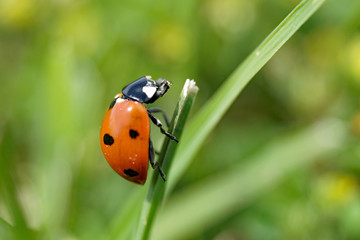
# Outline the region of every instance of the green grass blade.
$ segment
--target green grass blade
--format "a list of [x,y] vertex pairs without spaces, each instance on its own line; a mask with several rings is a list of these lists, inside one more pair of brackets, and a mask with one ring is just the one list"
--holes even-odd
[[189,166],[194,156],[204,142],[206,138],[220,120],[230,106],[251,79],[281,47],[326,0],[303,0],[279,25],[248,57],[230,76],[202,110],[191,122],[184,133],[183,137],[175,157],[173,166],[170,171],[170,177],[169,182],[166,188],[166,195],[171,191]]
[[138,214],[141,207],[142,201],[139,199],[144,199],[146,193],[145,189],[134,189],[129,195],[126,201],[110,223],[108,228],[106,232],[104,233],[102,237],[98,236],[98,237],[93,239],[113,240],[128,239],[135,229],[133,229],[138,219]]
[[344,142],[344,137],[346,134],[346,125],[335,119],[326,119],[294,133],[292,132],[276,139],[268,144],[255,155],[246,161],[249,164],[245,165],[241,163],[224,172],[219,175],[214,176],[186,189],[170,199],[164,208],[164,211],[160,212],[157,224],[155,226],[152,239],[162,240],[173,239],[191,239],[196,234],[203,232],[207,228],[217,223],[223,219],[246,206],[247,204],[266,192],[274,186],[281,180],[294,170],[316,160],[321,156],[332,153],[341,147]]
[[15,239],[14,235],[13,233],[15,229],[11,225],[1,218],[0,219],[0,239]]
[[[160,177],[158,171],[154,171],[153,177],[152,177],[147,196],[144,202],[137,231],[136,239],[141,239],[143,240],[148,239],[152,225],[154,219],[158,208],[161,203],[164,196],[165,188],[166,185]],[[171,126],[169,128],[169,132],[178,139],[181,137],[184,127],[197,93],[198,89],[196,86],[194,81],[187,80],[181,94],[176,108],[174,112]],[[165,138],[159,158],[160,166],[162,166],[164,172],[167,173],[172,163],[173,157],[177,148],[178,144],[168,138]]]

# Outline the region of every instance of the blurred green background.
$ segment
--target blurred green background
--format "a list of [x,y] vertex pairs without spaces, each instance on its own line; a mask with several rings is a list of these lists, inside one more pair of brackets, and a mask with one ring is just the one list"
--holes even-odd
[[[154,104],[172,113],[185,79],[195,79],[200,89],[192,114],[196,114],[234,69],[281,21],[299,2],[291,0],[244,0],[124,1],[14,0],[0,0],[0,239],[107,239],[108,228],[122,209],[129,194],[141,187],[121,179],[108,165],[102,155],[99,144],[99,130],[104,113],[113,96],[120,92],[123,86],[143,75],[151,75],[154,79],[163,77],[174,83],[168,93]],[[231,213],[214,219],[211,224],[195,233],[176,237],[183,239],[360,239],[360,141],[360,2],[356,0],[335,1],[329,0],[285,45],[255,77],[232,106],[205,144],[175,190],[184,191],[200,181],[204,182],[237,165],[247,162],[279,136],[286,135],[324,119],[331,119],[341,124],[342,137],[336,149],[301,166],[274,184],[266,191],[260,190],[246,205],[233,209]],[[155,148],[159,149],[163,138],[157,129],[153,129],[152,136]],[[251,190],[252,182],[250,177],[247,186]],[[281,165],[271,167],[281,170]],[[15,235],[10,229],[15,225]],[[230,194],[222,198],[232,198]]]

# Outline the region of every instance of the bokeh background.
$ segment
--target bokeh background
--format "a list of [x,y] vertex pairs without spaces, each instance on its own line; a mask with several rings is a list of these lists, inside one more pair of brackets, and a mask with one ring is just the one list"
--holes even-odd
[[[154,78],[164,77],[174,83],[168,93],[155,103],[170,114],[174,109],[185,78],[195,79],[200,89],[192,114],[196,114],[235,68],[280,22],[300,2],[292,0],[221,0],[147,1],[35,0],[0,0],[0,227],[0,239],[12,238],[7,229],[14,225],[19,233],[15,238],[24,239],[99,239],[106,236],[108,227],[130,193],[140,187],[120,178],[105,162],[99,146],[99,131],[103,115],[113,96],[120,92],[123,86],[143,75],[150,75]],[[257,153],[275,137],[324,118],[336,119],[345,126],[345,134],[337,151],[314,160],[289,174],[268,191],[259,193],[246,207],[234,210],[232,214],[218,220],[206,229],[184,239],[360,239],[360,142],[360,2],[356,0],[329,0],[285,45],[254,78],[235,102],[206,142],[175,190],[185,189],[195,183],[211,177]],[[160,148],[163,138],[155,128],[152,134],[155,148]]]

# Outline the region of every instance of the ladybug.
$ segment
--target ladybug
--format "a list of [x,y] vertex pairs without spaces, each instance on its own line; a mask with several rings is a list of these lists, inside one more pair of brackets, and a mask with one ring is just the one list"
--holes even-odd
[[123,88],[122,92],[116,95],[110,104],[105,114],[100,131],[100,140],[101,148],[105,158],[111,167],[120,175],[126,179],[134,183],[143,185],[147,177],[148,163],[149,161],[153,169],[157,168],[163,180],[165,181],[165,175],[158,162],[155,162],[155,152],[150,137],[150,120],[159,128],[161,132],[172,140],[179,142],[176,138],[164,130],[161,121],[151,114],[161,112],[168,125],[166,114],[159,108],[151,108],[147,109],[144,104],[152,103],[167,92],[170,86],[170,82],[161,78],[156,81],[152,80],[150,76],[143,76]]

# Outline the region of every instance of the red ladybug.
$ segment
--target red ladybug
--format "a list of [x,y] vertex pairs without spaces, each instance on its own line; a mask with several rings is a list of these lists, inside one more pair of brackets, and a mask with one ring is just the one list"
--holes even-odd
[[151,103],[166,93],[170,86],[170,83],[164,79],[160,79],[155,82],[150,76],[145,76],[136,80],[123,88],[122,93],[116,95],[105,114],[100,133],[100,140],[101,148],[105,158],[111,167],[120,175],[131,182],[143,185],[147,179],[148,161],[154,169],[157,169],[165,182],[165,176],[161,168],[155,160],[155,154],[150,137],[150,123],[149,118],[160,130],[164,134],[172,140],[179,142],[176,138],[163,129],[161,121],[150,113],[162,112],[167,123],[168,122],[166,117],[162,110],[158,108],[146,108],[142,103]]

